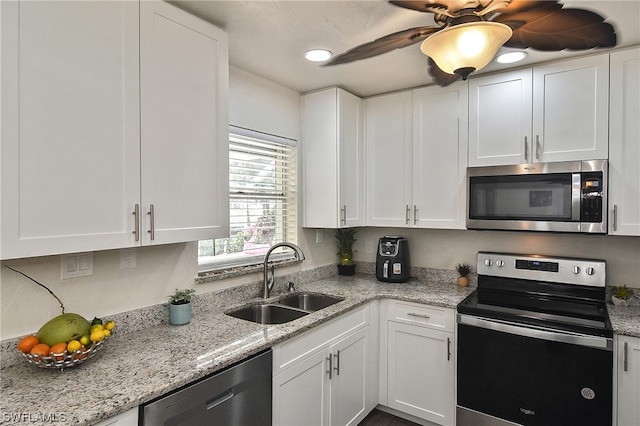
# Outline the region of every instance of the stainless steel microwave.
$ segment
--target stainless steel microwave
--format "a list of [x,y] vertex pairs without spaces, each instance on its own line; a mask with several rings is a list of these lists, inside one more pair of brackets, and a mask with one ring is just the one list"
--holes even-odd
[[468,195],[466,224],[468,229],[479,229],[595,233],[607,233],[607,187],[608,165],[607,160],[592,160],[588,161],[526,164],[505,166],[471,167],[467,169]]

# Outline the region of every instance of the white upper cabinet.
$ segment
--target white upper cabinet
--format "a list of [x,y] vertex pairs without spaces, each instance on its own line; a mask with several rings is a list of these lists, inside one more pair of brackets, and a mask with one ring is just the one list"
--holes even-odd
[[366,135],[367,179],[367,216],[366,223],[370,226],[387,226],[404,227],[410,224],[410,214],[412,207],[412,154],[413,113],[412,92],[406,91],[366,99]]
[[609,204],[610,208],[609,233],[616,235],[640,235],[640,79],[640,48],[636,48],[611,53],[610,119],[609,128],[610,135],[609,152]]
[[363,100],[339,88],[330,88],[302,96],[303,112],[302,130],[303,134],[304,178],[303,188],[304,208],[304,227],[335,228],[362,226],[365,222],[364,210],[365,206],[364,179]]
[[532,98],[531,85],[532,77],[530,69],[521,70],[469,79],[469,166],[516,164],[529,162],[530,158],[532,123]]
[[[2,241],[0,258],[13,258],[108,249],[163,242],[186,241],[211,237],[228,225],[226,153],[228,71],[226,35],[214,27],[164,2],[22,2],[1,3],[2,71]],[[155,220],[155,234],[151,233],[149,218]],[[146,215],[153,203],[156,215]],[[207,194],[199,199],[193,194]]]
[[468,127],[468,90],[466,82],[459,82],[445,88],[434,86],[414,90],[413,97],[413,209],[412,215],[413,225],[424,228],[465,229],[466,195],[466,178]]
[[518,164],[536,162],[572,161],[608,158],[608,136],[609,54],[599,54],[521,70],[480,77],[470,80],[469,108],[470,113],[469,166]]
[[12,258],[128,246],[133,244],[133,207],[139,200],[139,77],[138,4],[134,2],[23,2],[1,2],[2,74],[2,128],[1,201],[2,207],[1,258]]
[[533,68],[533,132],[534,138],[533,161],[545,162],[606,159],[608,155],[609,54],[601,54]]
[[144,244],[160,244],[228,236],[228,55],[226,34],[218,28],[163,1],[142,1],[140,23],[141,45],[140,58],[141,104],[141,239]]
[[383,226],[464,229],[466,160],[468,135],[467,100],[468,89],[465,81],[443,88],[434,86],[367,99],[367,130],[366,143],[367,167],[367,225]]

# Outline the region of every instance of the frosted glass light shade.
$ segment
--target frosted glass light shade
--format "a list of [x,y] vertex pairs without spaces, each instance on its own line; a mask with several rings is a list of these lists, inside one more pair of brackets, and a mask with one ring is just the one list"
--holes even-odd
[[433,59],[440,69],[450,74],[460,74],[465,80],[470,72],[480,70],[490,62],[500,48],[512,35],[512,30],[506,25],[497,22],[481,21],[455,25],[437,32],[427,38],[421,45],[421,52]]

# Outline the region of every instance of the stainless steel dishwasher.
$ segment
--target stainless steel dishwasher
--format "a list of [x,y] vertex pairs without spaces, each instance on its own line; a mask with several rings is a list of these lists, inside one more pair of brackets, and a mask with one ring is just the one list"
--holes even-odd
[[139,424],[144,426],[175,425],[195,426],[206,425],[236,425],[240,426],[253,425],[270,425],[272,421],[272,351],[270,349],[231,366],[226,369],[141,406],[139,413]]

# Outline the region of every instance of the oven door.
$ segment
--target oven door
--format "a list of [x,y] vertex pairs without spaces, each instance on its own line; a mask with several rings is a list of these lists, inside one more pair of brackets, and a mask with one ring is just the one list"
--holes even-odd
[[457,389],[458,425],[502,425],[511,422],[524,425],[611,425],[612,415],[613,352],[611,339],[527,328],[511,323],[503,323],[467,315],[458,315]]

